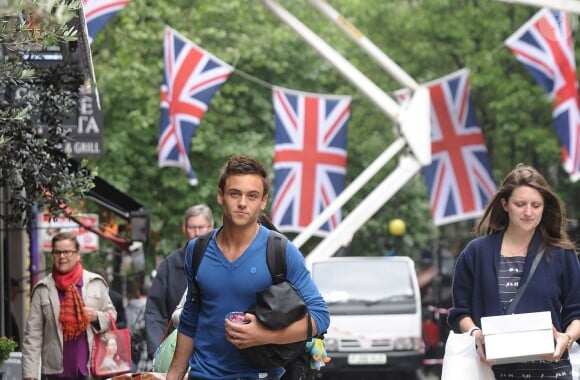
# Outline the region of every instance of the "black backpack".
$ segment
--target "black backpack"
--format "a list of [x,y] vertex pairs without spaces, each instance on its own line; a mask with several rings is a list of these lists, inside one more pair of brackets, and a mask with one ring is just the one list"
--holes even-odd
[[[284,235],[276,231],[270,230],[270,234],[268,238],[266,253],[268,267],[272,278],[273,284],[278,284],[285,281],[287,272],[285,250],[287,239]],[[305,351],[303,355],[284,365],[285,373],[280,380],[309,380],[316,379],[318,372],[310,367],[310,353]],[[193,289],[191,289],[192,299],[196,302],[200,302],[200,292],[195,283],[195,278],[206,248],[213,233],[213,231],[197,237],[194,247],[191,249],[191,241],[187,247],[187,251],[193,250],[192,259]]]

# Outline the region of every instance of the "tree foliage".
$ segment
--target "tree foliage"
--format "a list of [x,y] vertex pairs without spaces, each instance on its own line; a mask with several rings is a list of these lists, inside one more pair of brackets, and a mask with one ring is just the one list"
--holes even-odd
[[[62,121],[78,109],[79,89],[85,78],[76,64],[68,63],[58,64],[45,67],[35,66],[23,57],[27,55],[41,53],[49,47],[76,40],[76,30],[72,30],[67,24],[76,14],[77,5],[48,0],[35,2],[23,1],[10,1],[0,11],[2,18],[0,26],[0,45],[2,49],[0,68],[0,186],[8,189],[10,213],[0,216],[6,220],[8,226],[19,226],[30,219],[33,206],[45,204],[51,214],[56,214],[65,205],[82,196],[92,185],[92,172],[83,166],[74,165],[64,150],[64,143],[69,139],[68,134],[61,126]],[[42,136],[38,131],[39,124],[43,124],[46,131]]]
[[[272,97],[272,85],[304,91],[351,95],[353,99],[349,124],[347,182],[352,182],[396,138],[391,120],[301,38],[257,1],[235,0],[221,1],[201,0],[193,2],[185,0],[161,1],[133,0],[112,19],[94,41],[92,51],[105,122],[105,154],[95,161],[103,178],[129,194],[153,212],[154,250],[165,254],[181,241],[180,230],[183,211],[192,204],[205,202],[215,210],[218,225],[221,216],[216,200],[216,189],[219,170],[229,155],[243,153],[254,155],[268,165],[272,163],[274,147]],[[486,141],[495,178],[498,183],[508,171],[520,162],[531,164],[547,175],[569,207],[571,216],[575,218],[579,210],[578,183],[571,183],[561,168],[560,148],[551,119],[551,104],[530,76],[503,45],[503,41],[538,10],[534,8],[494,1],[432,0],[334,0],[329,2],[419,83],[424,83],[466,67],[471,71],[472,99]],[[194,136],[190,158],[201,184],[191,188],[181,168],[157,168],[156,148],[159,135],[159,95],[163,66],[163,31],[167,25],[218,57],[235,66],[236,70],[216,95]],[[420,251],[434,249],[440,235],[457,240],[466,239],[472,222],[458,223],[438,229],[431,222],[427,193],[421,177],[417,176],[392,198],[354,237],[349,251],[353,254],[383,254],[389,219],[402,218],[408,225],[403,252],[416,258]],[[350,39],[305,0],[280,0],[281,4],[327,41],[386,92],[391,93],[402,86],[386,73]],[[343,208],[344,217],[395,167],[396,163],[390,164]],[[307,252],[319,241],[314,237],[303,249]],[[461,247],[461,242],[454,241],[450,246]]]

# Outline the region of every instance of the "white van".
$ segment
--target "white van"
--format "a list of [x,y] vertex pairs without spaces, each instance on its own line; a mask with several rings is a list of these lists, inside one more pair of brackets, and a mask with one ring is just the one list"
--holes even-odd
[[403,378],[416,379],[416,371],[422,367],[425,352],[422,334],[421,299],[414,263],[409,257],[335,257],[313,262],[311,268],[313,278],[329,307],[331,319],[325,339],[327,352],[331,359],[322,372],[323,377],[335,378],[339,375],[361,376],[365,374],[383,375],[388,372],[398,372]]

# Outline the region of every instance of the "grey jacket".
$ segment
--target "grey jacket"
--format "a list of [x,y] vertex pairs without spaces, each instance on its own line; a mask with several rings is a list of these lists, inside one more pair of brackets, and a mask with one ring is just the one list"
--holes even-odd
[[173,252],[162,261],[158,268],[157,273],[149,290],[146,304],[145,317],[147,344],[148,351],[151,357],[161,342],[166,327],[184,292],[187,287],[187,281],[184,269],[185,253],[185,245]]
[[[37,282],[32,292],[29,316],[26,324],[22,348],[22,372],[23,378],[38,378],[39,372],[49,375],[61,373],[63,369],[63,333],[59,323],[60,303],[57,289],[52,274]],[[98,321],[100,325],[100,330],[96,331],[94,324],[89,324],[87,331],[89,350],[89,363],[87,364],[90,370],[90,355],[92,351],[94,333],[101,333],[110,329],[111,325],[108,313],[112,314],[116,319],[116,311],[109,296],[107,284],[103,278],[97,274],[83,270],[82,298],[85,305],[98,310]]]

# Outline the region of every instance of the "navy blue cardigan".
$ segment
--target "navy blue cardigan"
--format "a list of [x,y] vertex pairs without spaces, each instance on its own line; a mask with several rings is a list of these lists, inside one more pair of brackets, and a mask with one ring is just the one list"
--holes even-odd
[[[504,235],[503,231],[477,238],[469,242],[458,258],[455,266],[452,291],[453,304],[448,317],[448,323],[455,332],[459,332],[459,322],[464,317],[471,316],[476,325],[481,327],[481,317],[505,314],[499,300],[498,273],[501,245]],[[515,310],[515,314],[532,312],[551,311],[553,325],[562,333],[572,321],[580,318],[580,262],[574,251],[548,247]],[[537,231],[532,240],[527,254],[521,284],[528,277],[531,266],[541,241],[541,235]]]

